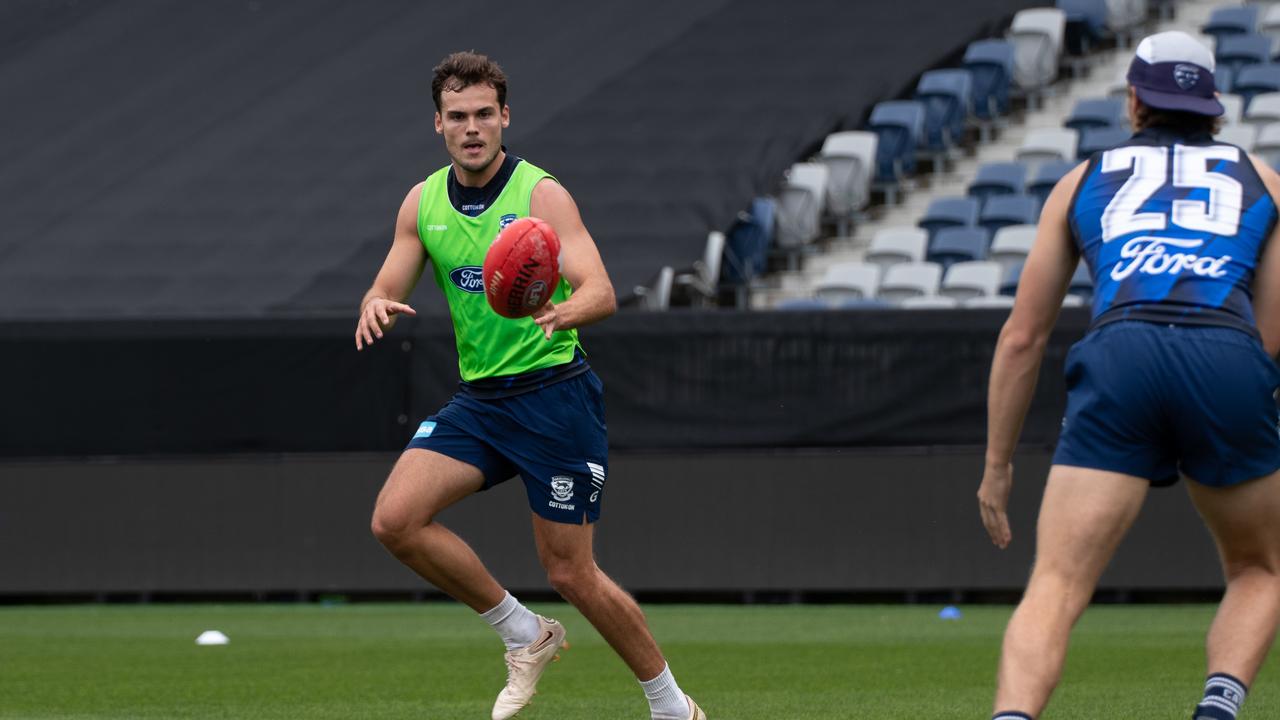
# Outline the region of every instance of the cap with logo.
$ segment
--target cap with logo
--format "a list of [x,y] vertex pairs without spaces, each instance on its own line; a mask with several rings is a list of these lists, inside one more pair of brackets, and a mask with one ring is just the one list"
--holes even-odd
[[1139,44],[1127,75],[1127,80],[1143,103],[1152,108],[1213,116],[1223,115],[1225,109],[1217,99],[1214,75],[1215,61],[1211,51],[1188,34],[1172,30],[1146,37]]

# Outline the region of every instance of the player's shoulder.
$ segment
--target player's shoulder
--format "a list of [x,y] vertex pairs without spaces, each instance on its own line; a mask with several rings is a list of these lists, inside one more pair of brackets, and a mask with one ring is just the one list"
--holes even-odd
[[1280,175],[1262,158],[1252,153],[1248,153],[1247,155],[1253,168],[1267,189],[1273,200],[1280,199]]

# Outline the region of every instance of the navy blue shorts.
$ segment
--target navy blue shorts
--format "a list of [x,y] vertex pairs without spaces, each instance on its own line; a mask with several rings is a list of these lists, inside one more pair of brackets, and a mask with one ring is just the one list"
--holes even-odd
[[1270,474],[1280,467],[1280,437],[1275,392],[1280,383],[1280,370],[1255,338],[1242,331],[1223,327],[1176,326],[1125,320],[1102,326],[1073,346],[1066,359],[1067,409],[1053,464],[1107,470],[1148,479],[1157,487],[1177,483],[1180,473],[1206,486],[1225,487]]
[[511,397],[480,400],[463,391],[454,396],[445,407],[422,423],[406,449],[427,449],[473,465],[483,473],[484,491],[519,474],[523,479],[531,509],[545,519],[571,524],[596,521],[600,515],[601,497],[608,470],[607,443],[602,382],[590,371],[562,381]]

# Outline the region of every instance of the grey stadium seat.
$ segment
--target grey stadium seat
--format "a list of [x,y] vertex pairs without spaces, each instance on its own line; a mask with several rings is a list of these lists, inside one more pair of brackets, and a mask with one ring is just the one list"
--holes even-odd
[[815,297],[834,303],[854,299],[870,299],[876,297],[881,273],[879,266],[868,263],[853,262],[835,264],[828,267],[823,276],[814,286]]
[[982,296],[992,296],[998,294],[1003,271],[999,263],[988,261],[959,262],[949,268],[943,280],[939,294],[961,300]]
[[928,233],[920,228],[903,226],[880,229],[873,237],[865,257],[866,262],[873,263],[883,268],[891,264],[923,261],[928,243]]
[[1247,152],[1252,152],[1256,141],[1258,131],[1256,127],[1248,124],[1226,125],[1214,136],[1216,141],[1232,144],[1238,146]]
[[687,287],[697,293],[699,301],[704,303],[715,299],[719,290],[719,283],[726,242],[725,234],[718,231],[710,231],[708,235],[703,258],[695,262],[693,272],[677,275],[674,279],[674,284]]
[[778,199],[776,245],[788,253],[789,265],[795,266],[798,252],[817,238],[820,227],[820,220],[825,200],[828,174],[827,166],[816,163],[798,163],[792,166],[783,185]]
[[849,225],[854,215],[868,205],[872,178],[874,174],[878,140],[877,134],[863,131],[848,131],[831,134],[825,139],[818,159],[829,169],[827,192],[827,211],[838,220],[840,236],[847,235]]
[[1280,120],[1280,92],[1269,92],[1256,95],[1249,104],[1243,118],[1245,123],[1257,125],[1263,125]]
[[1244,105],[1243,98],[1237,95],[1229,93],[1224,93],[1219,96],[1219,102],[1224,106],[1223,122],[1227,125],[1236,124],[1241,122],[1243,117]]
[[1280,121],[1263,126],[1260,130],[1252,152],[1263,158],[1268,165],[1274,167],[1280,160]]
[[989,249],[988,259],[999,264],[1006,273],[1011,268],[1020,265],[1024,262],[1034,243],[1037,229],[1035,225],[1015,225],[1002,228],[996,232]]
[[1057,78],[1059,61],[1062,50],[1066,19],[1065,12],[1056,8],[1033,8],[1019,11],[1014,17],[1009,33],[1015,49],[1014,83],[1032,97],[1038,97],[1040,91]]
[[1017,152],[1018,160],[1030,163],[1038,163],[1050,160],[1068,161],[1075,160],[1079,137],[1076,131],[1066,128],[1038,128],[1027,133]]
[[936,295],[941,281],[942,267],[934,262],[896,264],[887,268],[877,294],[878,298],[893,302],[900,302],[909,297]]
[[905,298],[898,305],[903,309],[923,310],[942,309],[952,309],[960,306],[959,301],[952,297],[938,295],[936,296],[922,296]]
[[982,309],[999,308],[1012,308],[1014,303],[1014,297],[1010,295],[995,295],[993,296],[987,296],[977,297],[964,301],[963,306],[967,308],[978,308]]

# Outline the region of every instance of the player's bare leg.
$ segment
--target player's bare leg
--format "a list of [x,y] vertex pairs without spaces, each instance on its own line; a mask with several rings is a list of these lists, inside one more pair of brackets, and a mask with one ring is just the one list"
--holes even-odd
[[1029,585],[1007,628],[1001,655],[995,712],[1022,712],[1034,718],[1040,714],[1060,679],[1072,627],[1089,604],[1097,582],[1118,545],[1137,516],[1150,485],[1147,480],[1122,474],[1074,467],[1054,466],[1050,473],[1038,520],[1036,561]]
[[[1188,481],[1190,496],[1217,542],[1227,582],[1227,589],[1208,635],[1207,655],[1210,678],[1225,675],[1243,685],[1242,691],[1252,683],[1272,644],[1280,618],[1280,525],[1275,521],[1280,515],[1280,472],[1268,477],[1228,488],[1212,488]],[[1236,710],[1244,699],[1241,691],[1238,700],[1231,700]]]
[[483,484],[483,476],[478,468],[438,453],[421,449],[409,449],[403,453],[378,496],[372,522],[373,534],[394,556],[436,587],[479,613],[487,612],[505,599],[507,593],[492,576],[471,548],[461,538],[433,520],[437,513],[479,490]]
[[702,718],[701,710],[681,692],[671,676],[663,655],[649,630],[643,613],[635,600],[596,565],[593,552],[593,526],[589,524],[574,525],[552,522],[534,514],[533,523],[538,553],[552,586],[587,619],[628,666],[645,688],[654,718]]

